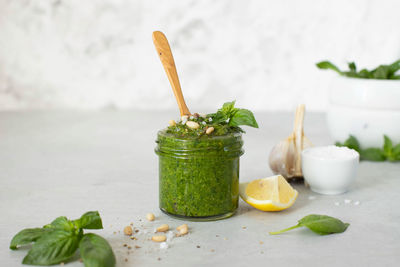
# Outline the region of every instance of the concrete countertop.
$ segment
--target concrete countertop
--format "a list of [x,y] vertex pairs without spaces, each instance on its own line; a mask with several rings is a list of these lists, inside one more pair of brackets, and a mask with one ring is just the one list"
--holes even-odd
[[[160,249],[159,244],[149,241],[155,226],[166,222],[174,228],[184,222],[163,215],[158,208],[158,164],[154,149],[157,129],[163,128],[176,112],[161,112],[109,111],[99,112],[36,111],[32,112],[0,112],[0,229],[0,266],[19,266],[27,250],[12,251],[7,248],[13,235],[23,228],[42,226],[61,214],[73,219],[90,210],[98,210],[103,218],[104,229],[96,231],[111,243],[117,258],[118,266],[397,266],[400,259],[400,164],[361,162],[356,183],[348,193],[337,196],[325,196],[314,193],[299,183],[293,185],[299,192],[299,197],[293,207],[282,212],[270,213],[258,211],[240,200],[240,206],[236,215],[229,219],[212,222],[188,222],[191,234],[171,240],[169,249]],[[284,138],[290,133],[293,122],[292,113],[255,113],[261,129],[246,129],[247,133],[244,137],[246,153],[241,158],[241,182],[272,175],[268,165],[268,154],[274,143]],[[278,230],[296,224],[297,220],[311,213],[331,215],[351,224],[346,233],[320,237],[307,229],[299,229],[276,236],[267,235],[269,231]],[[305,135],[317,145],[333,144],[328,135],[323,114],[306,114]],[[131,240],[122,233],[123,227],[131,223],[139,229],[136,240]],[[147,222],[144,218],[147,212],[155,212],[157,219],[153,222]],[[75,261],[66,266],[83,266],[81,262]],[[346,205],[344,199],[352,200]],[[133,248],[123,247],[125,243]]]

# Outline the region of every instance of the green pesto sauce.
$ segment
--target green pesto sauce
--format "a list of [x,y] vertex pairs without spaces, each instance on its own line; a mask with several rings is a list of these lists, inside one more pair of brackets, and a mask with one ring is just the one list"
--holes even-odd
[[158,132],[156,152],[159,156],[159,194],[160,208],[164,211],[171,214],[190,218],[216,216],[234,212],[238,208],[239,174],[239,157],[243,154],[242,145],[241,133],[229,133],[219,136],[210,136],[206,135],[199,138],[178,137],[176,133],[170,133],[168,129]]

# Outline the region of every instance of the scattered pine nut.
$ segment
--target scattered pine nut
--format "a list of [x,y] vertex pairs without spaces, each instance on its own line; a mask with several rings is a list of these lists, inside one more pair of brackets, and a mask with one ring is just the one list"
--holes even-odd
[[210,134],[214,131],[214,127],[209,127],[208,129],[207,127],[206,134]]
[[131,226],[126,226],[124,229],[124,234],[130,236],[132,235],[133,231]]
[[176,228],[178,232],[177,236],[182,236],[188,233],[188,225],[186,224],[182,224],[184,225],[181,225]]
[[197,129],[201,126],[196,122],[192,121],[187,121],[186,124],[186,126],[192,129]]
[[152,237],[152,241],[157,242],[162,242],[166,241],[166,236],[164,235],[155,235]]
[[147,215],[146,213],[146,219],[149,221],[154,221],[155,217],[156,216],[152,213],[148,213]]
[[127,247],[127,244],[123,244],[124,247]]
[[140,246],[136,245],[135,246],[136,249],[141,248]]
[[261,245],[265,243],[262,241],[260,241],[259,244],[261,244]]
[[157,230],[155,231],[160,232],[165,232],[169,230],[169,226],[167,224],[163,224],[155,229]]
[[175,120],[169,120],[169,122],[168,122],[170,126],[175,126],[176,124]]

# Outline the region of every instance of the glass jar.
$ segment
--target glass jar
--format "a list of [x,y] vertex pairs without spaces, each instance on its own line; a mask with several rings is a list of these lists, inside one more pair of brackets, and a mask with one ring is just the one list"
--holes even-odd
[[241,133],[228,134],[223,136],[204,136],[196,138],[182,138],[166,133],[165,130],[158,132],[156,152],[159,156],[159,206],[164,213],[179,218],[200,221],[217,220],[232,216],[238,207],[239,191],[239,158],[244,152],[242,148],[243,144]]

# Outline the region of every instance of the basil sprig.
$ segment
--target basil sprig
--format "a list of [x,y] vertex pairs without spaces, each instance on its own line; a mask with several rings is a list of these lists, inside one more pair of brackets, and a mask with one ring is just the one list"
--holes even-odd
[[275,235],[294,229],[302,227],[306,227],[315,233],[321,235],[325,235],[337,233],[341,233],[345,231],[349,225],[348,223],[344,223],[340,220],[336,218],[330,216],[324,215],[319,215],[314,214],[303,217],[301,220],[299,220],[297,225],[278,231],[274,232],[270,232],[271,235]]
[[360,153],[360,160],[375,161],[383,161],[387,160],[393,162],[400,161],[400,144],[394,145],[392,141],[388,136],[384,135],[384,144],[382,148],[371,148],[361,149],[359,142],[356,137],[351,135],[344,143],[336,142],[336,146],[345,146],[355,150]]
[[83,229],[103,229],[102,222],[98,211],[91,211],[82,215],[79,219],[73,220],[69,220],[63,216],[57,218],[50,223],[41,228],[31,228],[22,230],[14,236],[10,244],[10,249],[15,250],[22,246],[34,243],[23,260],[22,264],[33,265],[52,265],[67,261],[71,259],[79,248],[80,253],[85,267],[114,267],[116,262],[114,254],[111,247],[105,239],[95,234],[91,233],[84,234]]
[[216,113],[208,114],[208,116],[212,118],[212,122],[215,124],[223,124],[227,122],[228,126],[236,127],[244,125],[256,128],[258,128],[258,125],[253,113],[249,109],[235,108],[235,101],[231,101],[233,102],[228,102],[224,103],[222,107]]
[[371,70],[364,69],[357,71],[356,63],[352,62],[348,63],[349,71],[341,71],[337,66],[332,63],[328,61],[322,61],[316,64],[317,67],[321,69],[330,69],[334,71],[343,76],[356,78],[373,79],[400,79],[400,75],[396,73],[400,70],[400,60],[398,60],[393,63],[388,65],[381,65],[376,68]]

